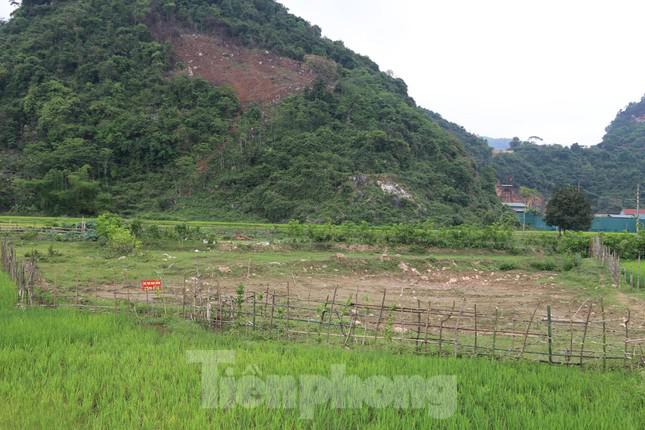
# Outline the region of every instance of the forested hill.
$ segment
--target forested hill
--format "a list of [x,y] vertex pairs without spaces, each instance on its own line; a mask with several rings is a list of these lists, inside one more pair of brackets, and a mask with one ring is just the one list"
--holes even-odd
[[635,207],[636,184],[645,178],[645,96],[638,102],[632,103],[618,114],[616,118],[607,128],[602,143],[588,148],[584,148],[574,144],[569,148],[556,145],[538,145],[517,141],[511,142],[512,153],[505,153],[494,157],[494,166],[500,181],[512,176],[514,184],[535,188],[548,195],[556,188],[562,185],[575,185],[580,184],[592,200],[596,211],[603,212],[617,212],[626,207]]
[[25,0],[10,21],[0,25],[0,211],[53,214],[92,214],[107,210],[129,215],[142,215],[282,221],[295,218],[312,221],[366,221],[376,223],[431,219],[440,224],[496,221],[502,212],[494,194],[494,175],[490,169],[479,168],[465,147],[470,144],[413,104],[404,82],[379,71],[378,65],[337,43],[321,37],[321,30],[294,16],[273,0]]

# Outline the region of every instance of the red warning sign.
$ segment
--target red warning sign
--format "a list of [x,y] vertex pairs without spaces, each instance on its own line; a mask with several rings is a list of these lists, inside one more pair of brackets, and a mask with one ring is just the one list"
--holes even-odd
[[142,290],[158,290],[162,288],[162,281],[160,280],[142,280],[140,284]]

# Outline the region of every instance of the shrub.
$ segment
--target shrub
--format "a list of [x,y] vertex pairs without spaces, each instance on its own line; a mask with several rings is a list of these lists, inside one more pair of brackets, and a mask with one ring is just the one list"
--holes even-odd
[[589,250],[590,241],[590,237],[582,233],[572,232],[566,232],[560,239],[557,246],[557,250],[559,253],[574,254],[578,254],[588,256]]
[[582,261],[582,256],[579,254],[572,254],[574,255],[570,255],[566,256],[562,263],[562,270],[565,271],[569,271],[577,267],[579,267]]
[[126,255],[134,253],[139,250],[141,246],[141,242],[137,240],[130,230],[123,226],[123,222],[117,215],[107,213],[99,216],[97,220],[97,233],[100,240],[105,243],[108,255],[112,256],[121,255]]
[[147,226],[146,226],[144,230],[144,232],[145,236],[151,239],[160,239],[161,237],[161,232],[159,228],[156,224],[151,224]]
[[558,269],[558,265],[552,260],[543,260],[539,261],[534,261],[530,263],[530,265],[533,269],[541,271],[555,271]]
[[143,225],[141,221],[139,220],[133,220],[130,224],[129,229],[132,234],[137,238],[141,238],[143,235]]
[[514,270],[518,267],[517,266],[515,263],[511,262],[504,262],[500,264],[498,268],[501,271],[509,271]]

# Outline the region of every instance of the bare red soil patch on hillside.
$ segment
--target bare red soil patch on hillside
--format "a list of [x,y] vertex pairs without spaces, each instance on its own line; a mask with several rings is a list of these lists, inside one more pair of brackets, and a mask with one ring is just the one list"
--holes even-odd
[[192,76],[197,76],[218,85],[231,85],[242,103],[273,104],[288,96],[302,91],[314,82],[316,75],[307,64],[291,59],[278,56],[266,50],[248,48],[219,37],[193,33],[182,33],[171,40],[175,54],[186,68],[180,72]]

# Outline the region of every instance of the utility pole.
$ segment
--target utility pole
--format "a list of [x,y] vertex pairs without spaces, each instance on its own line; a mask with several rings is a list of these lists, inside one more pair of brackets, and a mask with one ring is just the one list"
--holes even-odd
[[637,184],[636,205],[636,232],[638,235],[640,228],[640,180],[639,178],[639,183]]

